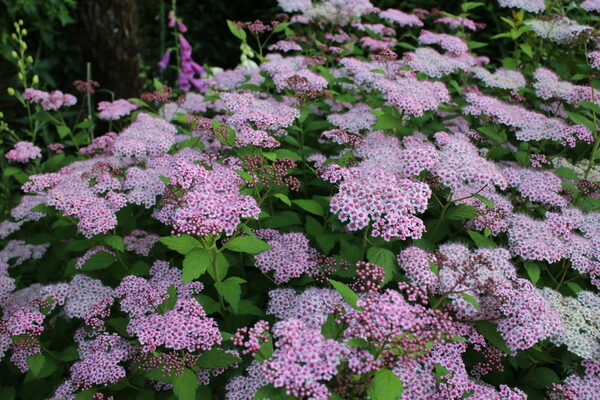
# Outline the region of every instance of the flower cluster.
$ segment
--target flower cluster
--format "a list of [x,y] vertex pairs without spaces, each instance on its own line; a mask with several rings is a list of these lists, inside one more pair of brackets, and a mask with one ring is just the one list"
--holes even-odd
[[41,158],[41,149],[30,142],[22,142],[15,143],[14,148],[7,152],[5,156],[9,161],[14,162],[26,163],[37,158]]

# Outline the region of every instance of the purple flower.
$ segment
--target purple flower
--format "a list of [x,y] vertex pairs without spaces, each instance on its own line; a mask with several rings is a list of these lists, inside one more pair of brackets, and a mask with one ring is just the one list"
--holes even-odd
[[159,68],[161,71],[162,72],[166,69],[170,61],[171,51],[172,50],[167,50],[163,55],[161,59],[158,63]]

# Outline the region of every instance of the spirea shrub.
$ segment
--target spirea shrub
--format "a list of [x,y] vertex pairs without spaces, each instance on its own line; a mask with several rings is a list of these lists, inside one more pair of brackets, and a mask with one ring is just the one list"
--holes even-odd
[[523,399],[600,400],[600,143],[598,120],[600,113],[598,2],[528,1],[465,2],[459,10],[379,9],[368,0],[279,0],[283,12],[272,21],[227,22],[232,34],[241,41],[241,64],[230,71],[200,65],[182,18],[173,11],[167,16],[174,44],[156,65],[163,79],[154,79],[139,97],[90,103],[100,82],[75,80],[80,97],[52,88],[45,92],[37,77],[31,78],[23,23],[16,23],[14,39],[22,89],[9,91],[28,113],[27,121],[0,121],[8,139],[2,155],[5,219],[0,224],[0,399],[355,400],[516,400]]

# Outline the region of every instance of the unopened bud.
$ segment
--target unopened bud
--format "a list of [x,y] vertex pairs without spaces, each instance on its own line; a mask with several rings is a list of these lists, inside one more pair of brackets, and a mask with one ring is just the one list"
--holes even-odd
[[16,59],[18,59],[18,54],[17,52],[13,50],[11,53],[12,57]]
[[33,59],[32,56],[27,56],[26,60],[28,64],[29,62],[30,64],[33,63]]
[[23,25],[24,23],[22,19],[21,19],[18,21],[19,25]]
[[24,51],[25,50],[27,49],[27,45],[26,42],[22,41],[21,42],[21,47]]
[[32,79],[32,81],[33,85],[37,85],[39,83],[39,79],[38,75],[34,75]]
[[22,35],[25,36],[27,35],[27,30],[25,29],[22,30]]
[[7,93],[11,96],[14,96],[15,95],[15,91],[14,88],[10,87],[7,89]]
[[19,80],[22,81],[23,81],[24,77],[24,75],[20,72],[19,71],[18,76],[17,74]]
[[13,34],[12,32],[11,37],[13,40],[18,40],[18,36],[14,33]]

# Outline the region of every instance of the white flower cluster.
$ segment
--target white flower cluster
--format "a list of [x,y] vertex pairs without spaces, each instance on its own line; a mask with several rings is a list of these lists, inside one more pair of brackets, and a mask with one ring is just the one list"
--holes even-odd
[[598,359],[600,356],[600,315],[597,311],[600,306],[600,296],[591,292],[585,291],[579,292],[576,298],[563,296],[558,292],[549,288],[544,288],[541,292],[542,296],[547,300],[551,307],[559,313],[565,328],[562,332],[556,333],[550,337],[550,341],[557,345],[565,344],[571,352],[583,358],[590,359]]

